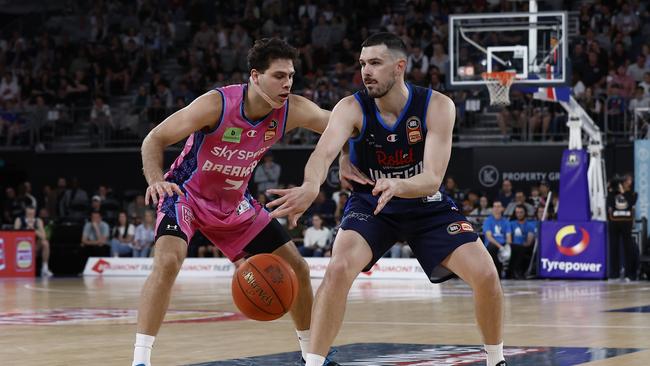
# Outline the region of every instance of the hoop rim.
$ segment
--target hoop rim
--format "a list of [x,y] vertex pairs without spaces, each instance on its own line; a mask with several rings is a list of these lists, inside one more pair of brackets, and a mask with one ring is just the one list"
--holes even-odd
[[481,75],[482,79],[487,82],[490,81],[496,81],[500,82],[504,86],[511,84],[515,77],[516,77],[516,73],[511,71],[494,71],[490,72],[482,72]]

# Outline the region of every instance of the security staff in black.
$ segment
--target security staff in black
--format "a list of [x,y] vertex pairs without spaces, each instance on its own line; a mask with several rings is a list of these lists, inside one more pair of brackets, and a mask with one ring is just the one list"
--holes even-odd
[[625,278],[631,280],[636,280],[637,276],[638,260],[639,252],[632,239],[632,232],[634,221],[634,210],[637,197],[636,193],[631,190],[631,177],[627,177],[623,180],[617,179],[613,180],[611,189],[607,198],[607,203],[609,227],[609,278],[614,279],[619,278],[621,270],[621,251],[622,249],[625,269]]

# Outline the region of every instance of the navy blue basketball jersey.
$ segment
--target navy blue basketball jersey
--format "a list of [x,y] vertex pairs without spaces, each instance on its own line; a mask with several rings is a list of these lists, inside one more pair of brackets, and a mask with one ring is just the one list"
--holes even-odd
[[[365,89],[354,94],[357,101],[360,105],[363,113],[363,126],[358,136],[349,139],[350,159],[353,164],[370,178],[375,181],[381,178],[399,178],[406,179],[421,173],[423,168],[425,141],[427,131],[426,118],[428,106],[432,90],[406,83],[409,93],[407,102],[393,126],[389,126],[383,121],[373,97],[369,96]],[[427,197],[416,199],[403,199],[396,197],[392,198],[386,208],[393,207],[411,208],[424,205],[428,206],[433,203],[447,201],[447,197],[438,191],[434,191]],[[371,192],[373,186],[357,184],[353,182],[354,192],[363,194],[366,199],[378,199],[367,194]]]

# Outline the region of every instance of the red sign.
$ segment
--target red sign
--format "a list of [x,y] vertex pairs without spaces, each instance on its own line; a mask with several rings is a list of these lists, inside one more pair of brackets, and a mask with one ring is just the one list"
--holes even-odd
[[33,231],[0,231],[0,278],[15,277],[35,277],[35,261],[36,257],[35,246],[35,235]]

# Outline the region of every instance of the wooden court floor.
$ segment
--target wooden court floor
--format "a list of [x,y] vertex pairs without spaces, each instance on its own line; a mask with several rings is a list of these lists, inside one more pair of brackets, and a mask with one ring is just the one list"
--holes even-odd
[[[143,278],[57,278],[48,280],[0,280],[0,365],[130,365],[135,328],[135,310]],[[597,366],[615,365],[650,366],[650,283],[547,281],[503,281],[506,300],[505,346],[537,351],[557,348],[556,355],[545,356],[532,363],[540,365],[570,365],[555,359],[570,350],[589,348],[589,361],[577,364]],[[386,349],[399,350],[412,344],[421,349],[440,346],[453,352],[455,345],[476,346],[482,343],[475,325],[470,287],[457,280],[440,285],[431,285],[425,281],[357,280],[350,295],[344,326],[335,343],[343,350],[348,344],[368,344],[369,355],[355,355],[353,359],[336,358],[345,365],[484,365],[450,356],[445,361],[427,360],[421,353],[419,362],[358,361]],[[264,323],[242,319],[231,302],[229,279],[179,279],[175,286],[169,313],[154,346],[153,361],[154,366],[199,364],[232,365],[244,364],[218,361],[245,357],[267,355],[299,350],[292,325],[287,316],[277,321]],[[516,361],[514,357],[509,365],[530,365],[532,361]],[[599,360],[604,353],[607,348],[615,357]]]

